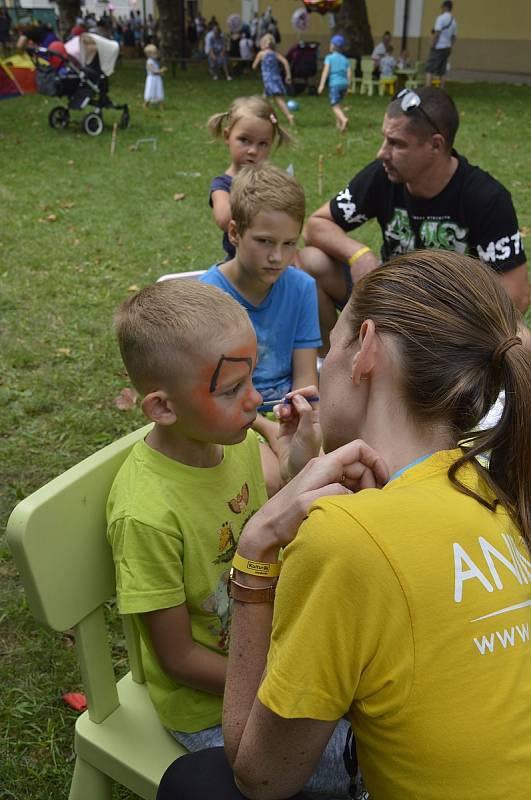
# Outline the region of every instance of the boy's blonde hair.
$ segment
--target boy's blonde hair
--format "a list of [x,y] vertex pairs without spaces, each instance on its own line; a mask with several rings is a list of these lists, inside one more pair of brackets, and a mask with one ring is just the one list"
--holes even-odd
[[146,58],[153,57],[157,57],[159,53],[158,48],[153,44],[147,44],[144,48],[144,53],[146,57]]
[[183,279],[170,279],[146,287],[124,301],[115,315],[114,323],[123,362],[135,388],[143,394],[174,385],[180,370],[192,363],[190,356],[200,351],[203,342],[211,341],[250,323],[245,309],[231,296],[214,286],[196,281]]
[[273,129],[273,139],[278,138],[278,146],[283,143],[288,144],[293,143],[293,138],[279,123],[273,108],[267,99],[259,96],[249,96],[235,99],[227,111],[216,114],[210,117],[207,123],[208,128],[215,138],[220,138],[224,130],[230,131],[237,122],[246,117],[254,117],[269,122]]
[[305,211],[305,201],[304,190],[297,180],[279,167],[267,162],[242,168],[236,175],[233,180],[230,193],[231,217],[234,220],[238,234],[243,234],[253,221],[260,211],[269,210],[284,212],[300,224],[301,230],[304,221]]
[[269,48],[275,50],[276,46],[276,41],[274,36],[270,33],[266,33],[261,37],[260,41],[260,45],[261,49]]

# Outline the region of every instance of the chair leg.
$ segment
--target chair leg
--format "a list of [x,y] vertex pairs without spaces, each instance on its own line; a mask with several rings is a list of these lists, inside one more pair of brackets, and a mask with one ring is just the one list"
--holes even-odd
[[76,760],[69,796],[69,800],[104,800],[112,800],[112,781],[110,777],[101,772],[78,756]]

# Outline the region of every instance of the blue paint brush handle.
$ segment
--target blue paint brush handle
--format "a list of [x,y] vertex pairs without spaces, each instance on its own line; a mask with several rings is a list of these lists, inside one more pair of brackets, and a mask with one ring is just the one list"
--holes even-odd
[[[292,398],[277,398],[279,399],[269,400],[262,402],[261,407],[265,406],[272,407],[276,405],[287,405],[292,404]],[[315,402],[319,402],[319,396],[304,397],[310,403]]]

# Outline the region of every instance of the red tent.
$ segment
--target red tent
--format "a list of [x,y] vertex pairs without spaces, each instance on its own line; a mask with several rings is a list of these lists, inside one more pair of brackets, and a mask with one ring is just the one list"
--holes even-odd
[[35,67],[27,56],[16,55],[0,60],[0,99],[18,96],[29,93],[37,92]]

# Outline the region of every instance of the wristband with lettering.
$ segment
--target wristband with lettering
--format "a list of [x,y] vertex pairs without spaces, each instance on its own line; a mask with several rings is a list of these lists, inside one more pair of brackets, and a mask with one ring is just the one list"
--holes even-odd
[[259,577],[275,577],[279,576],[281,568],[281,562],[270,563],[257,561],[245,558],[236,552],[234,555],[232,563],[234,568],[239,571],[245,573]]
[[363,246],[352,255],[348,260],[349,267],[351,266],[360,258],[368,252],[370,252],[370,248],[367,246]]

